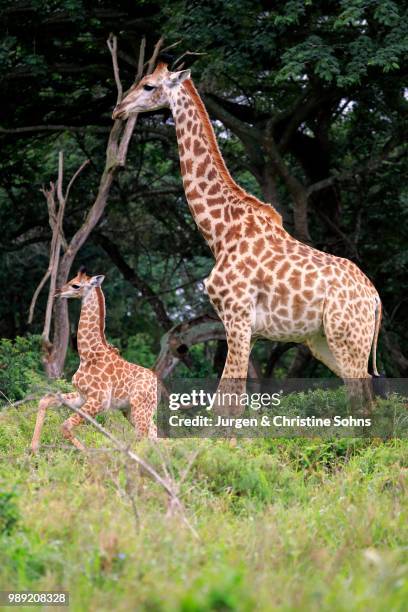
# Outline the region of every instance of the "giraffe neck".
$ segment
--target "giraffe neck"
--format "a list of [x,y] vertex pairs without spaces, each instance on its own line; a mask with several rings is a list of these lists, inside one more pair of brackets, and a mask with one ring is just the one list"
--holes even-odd
[[188,204],[197,225],[215,255],[221,250],[226,235],[231,226],[241,217],[253,211],[261,212],[264,216],[277,225],[282,226],[281,217],[272,206],[266,205],[247,193],[232,178],[226,166],[219,149],[213,128],[203,103],[192,81],[187,79],[170,97],[170,104],[175,122],[179,151],[181,172]]
[[81,360],[85,360],[93,357],[95,353],[108,348],[104,332],[105,326],[105,304],[104,295],[100,287],[95,287],[82,299],[81,312],[77,337],[78,351]]

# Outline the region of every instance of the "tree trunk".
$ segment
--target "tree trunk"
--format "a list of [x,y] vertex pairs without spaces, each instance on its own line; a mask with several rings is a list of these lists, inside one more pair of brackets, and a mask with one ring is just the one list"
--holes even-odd
[[308,364],[312,359],[312,355],[310,351],[307,347],[303,345],[298,345],[297,351],[290,367],[287,374],[287,378],[302,378],[305,369]]
[[190,347],[196,344],[213,340],[225,340],[225,331],[222,322],[215,315],[207,314],[203,315],[177,325],[172,328],[162,337],[160,353],[153,368],[158,376],[163,379],[170,375],[180,360],[185,361]]
[[227,355],[228,348],[227,341],[223,339],[217,341],[216,348],[213,361],[213,367],[219,378],[221,377],[224,368]]

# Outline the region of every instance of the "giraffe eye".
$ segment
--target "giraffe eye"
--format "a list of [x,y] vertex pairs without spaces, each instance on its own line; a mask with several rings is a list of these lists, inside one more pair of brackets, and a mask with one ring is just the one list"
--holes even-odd
[[77,284],[73,284],[72,287],[74,289],[79,289],[80,287],[81,286]]
[[145,84],[143,87],[143,89],[147,91],[151,91],[155,89],[156,87],[151,85]]

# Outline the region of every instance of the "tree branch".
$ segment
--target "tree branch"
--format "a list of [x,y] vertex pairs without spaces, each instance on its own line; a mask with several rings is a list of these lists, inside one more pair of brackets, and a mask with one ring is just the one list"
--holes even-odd
[[178,362],[187,356],[190,347],[198,343],[205,342],[212,340],[225,340],[225,330],[223,325],[216,315],[212,314],[205,314],[200,316],[176,325],[165,334],[161,340],[161,348],[160,353],[155,363],[154,368],[159,378],[164,379],[171,373]]
[[131,450],[111,433],[101,425],[91,416],[86,412],[82,410],[64,402],[64,397],[60,394],[55,395],[61,403],[67,406],[73,411],[82,417],[86,421],[90,423],[94,428],[113,443],[116,449],[141,467],[150,478],[158,483],[165,491],[169,499],[169,515],[174,514],[174,509],[178,512],[186,526],[190,529],[195,538],[199,539],[198,534],[188,520],[185,514],[184,508],[178,496],[178,491],[179,487],[176,481],[168,475],[164,478],[157,472],[155,468],[136,453]]
[[58,125],[35,125],[33,126],[27,126],[16,128],[6,128],[0,127],[0,134],[6,134],[14,135],[23,134],[33,132],[62,131],[83,132],[81,131],[90,130],[99,133],[105,133],[109,131],[109,127],[107,126],[105,127],[93,125],[80,126]]
[[107,45],[111,54],[115,81],[117,89],[117,100],[116,104],[120,103],[122,99],[123,91],[122,83],[121,82],[119,68],[117,54],[117,37],[111,33],[110,33],[107,41]]
[[344,182],[352,180],[358,175],[367,174],[375,170],[385,162],[391,158],[396,159],[406,151],[406,145],[404,144],[391,149],[385,147],[382,154],[378,157],[374,159],[370,159],[361,164],[358,165],[351,169],[331,176],[313,184],[307,188],[307,196],[308,198],[314,193],[331,186],[338,182]]
[[294,222],[295,234],[298,239],[307,243],[311,242],[308,226],[307,193],[306,189],[303,185],[294,175],[290,173],[288,168],[281,155],[275,142],[273,132],[273,122],[268,122],[264,143],[272,164],[285,183],[288,190],[291,195],[294,202]]
[[95,236],[96,242],[101,245],[112,261],[120,271],[125,279],[137,289],[150,303],[156,315],[158,321],[162,328],[167,331],[173,327],[173,322],[168,315],[163,303],[154,292],[151,288],[137,273],[134,269],[129,266],[121,254],[116,244],[110,240],[110,238],[98,232]]
[[[67,282],[72,264],[78,252],[100,219],[105,209],[111,186],[118,169],[125,164],[128,147],[137,117],[135,116],[125,123],[116,119],[111,129],[107,145],[105,167],[101,177],[96,197],[82,225],[73,236],[60,262],[59,258],[62,222],[62,216],[54,221],[55,214],[54,189],[52,184],[47,201],[49,205],[51,223],[55,223],[50,255],[51,280],[49,298],[43,336],[45,342],[49,331],[49,317],[51,297],[55,292],[55,281],[53,273],[54,269],[58,270],[58,284],[61,286]],[[59,300],[56,305],[54,319],[54,335],[47,359],[48,374],[53,377],[61,375],[68,343],[68,312],[66,302]],[[118,100],[122,93],[122,86],[120,80],[117,59],[117,38],[111,35],[107,44],[112,57],[115,80],[118,88]],[[62,189],[62,181],[63,163],[60,155],[57,192],[60,200],[59,214],[63,214],[65,206]],[[156,44],[149,66],[152,67],[161,47],[162,38]],[[72,178],[67,189],[68,195],[73,183],[84,164]],[[144,50],[145,44],[142,39],[140,50],[142,55],[139,64],[144,60]]]

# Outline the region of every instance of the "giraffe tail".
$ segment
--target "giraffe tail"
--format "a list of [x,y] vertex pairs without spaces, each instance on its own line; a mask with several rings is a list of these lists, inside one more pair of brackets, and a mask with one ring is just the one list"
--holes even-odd
[[382,307],[380,299],[376,297],[375,316],[375,324],[373,340],[372,347],[372,354],[373,374],[376,378],[380,376],[377,369],[377,346],[382,317]]

